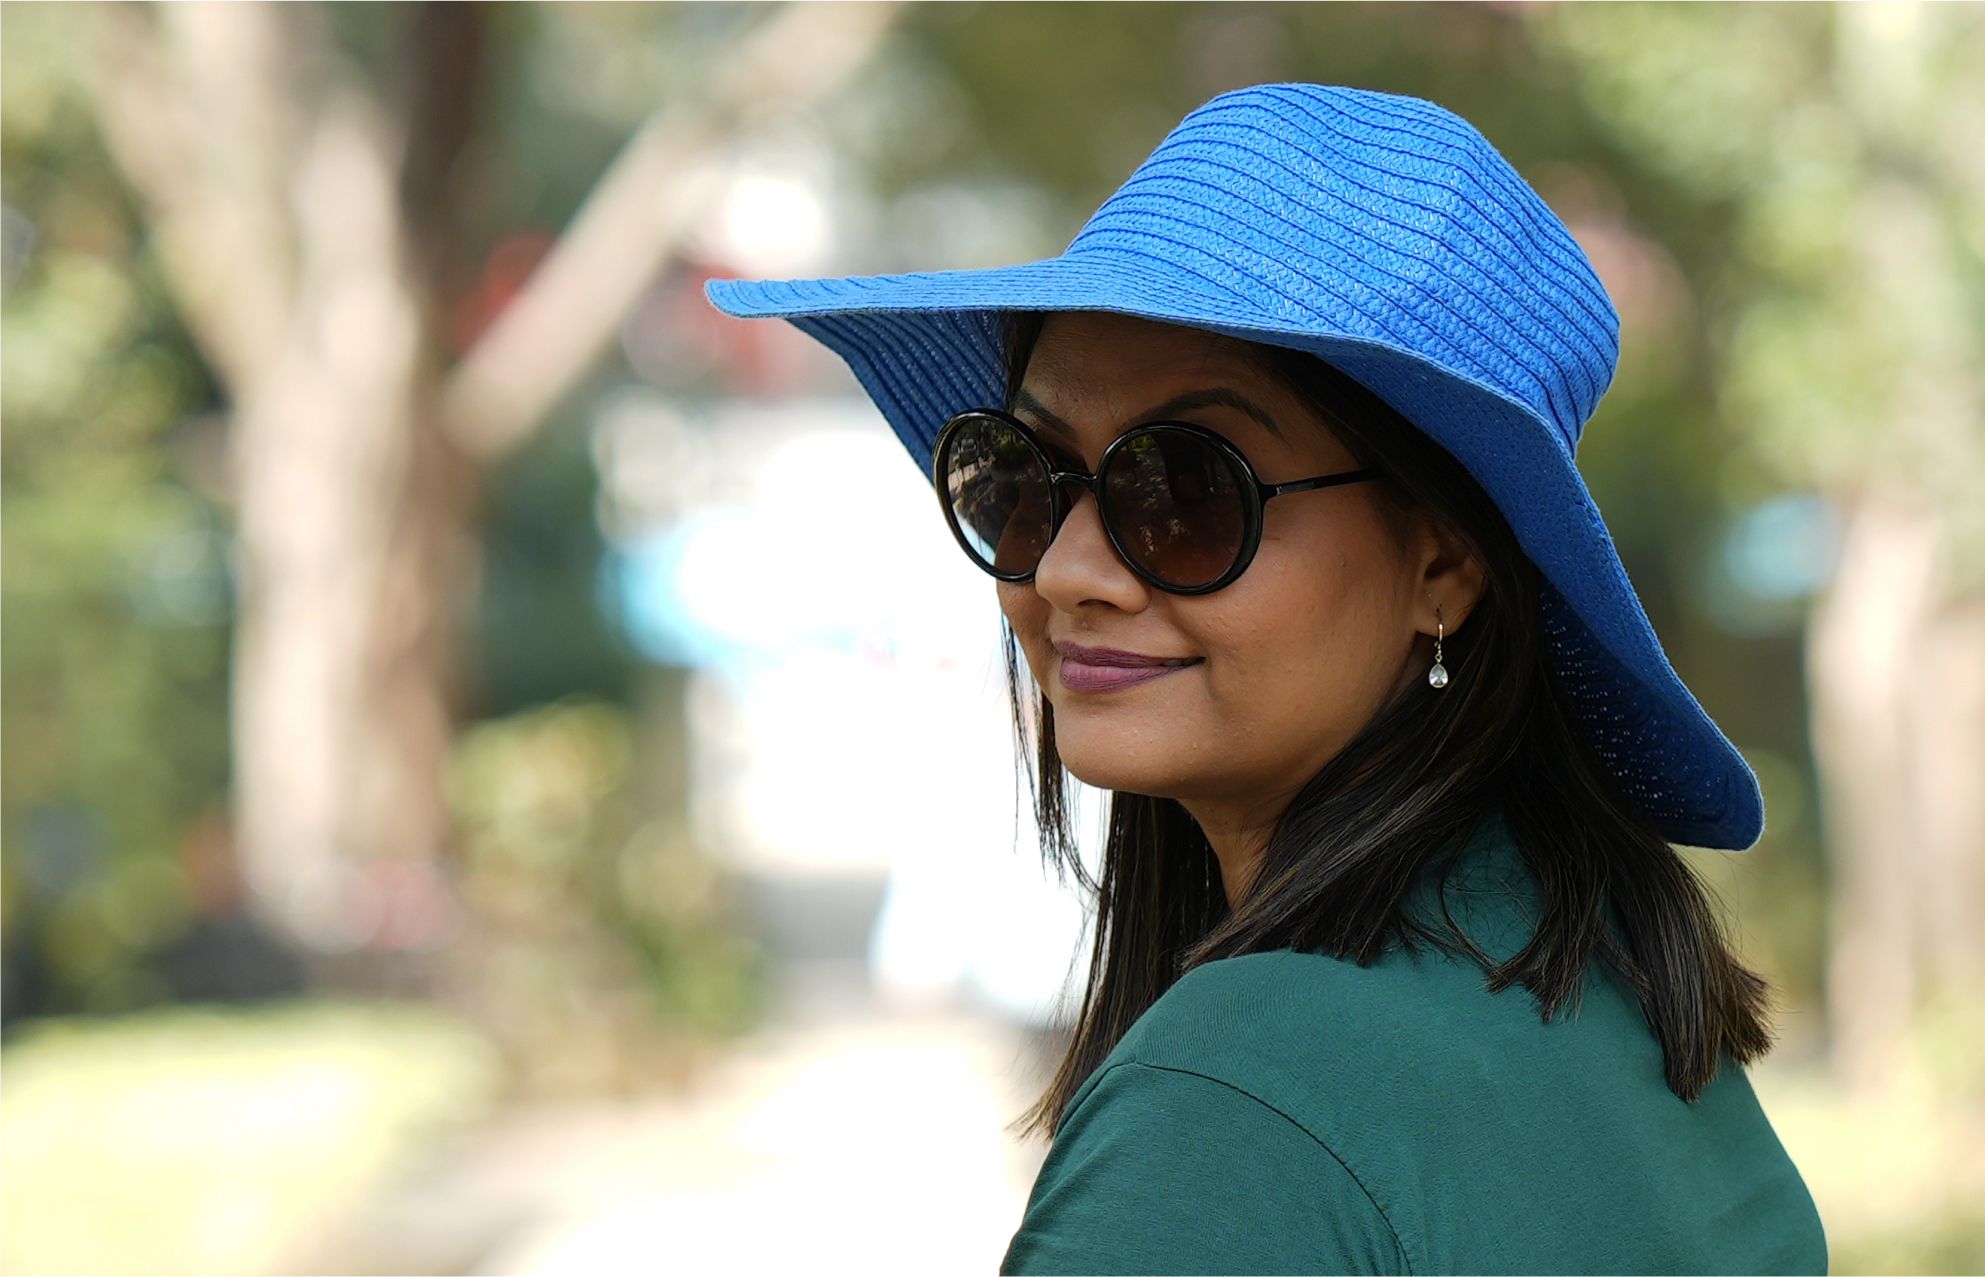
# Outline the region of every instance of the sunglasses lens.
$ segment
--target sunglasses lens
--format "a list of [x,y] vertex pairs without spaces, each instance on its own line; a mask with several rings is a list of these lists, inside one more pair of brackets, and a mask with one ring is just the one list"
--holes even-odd
[[1047,471],[1038,454],[1018,431],[996,418],[975,416],[964,419],[951,434],[943,460],[942,489],[952,520],[969,554],[985,569],[1014,577],[1035,569],[1052,537],[1052,504]]
[[1229,570],[1243,550],[1247,528],[1246,478],[1223,452],[1189,432],[1159,426],[1132,438],[1112,456],[1103,480],[1106,502],[1117,538],[1139,567],[1175,589],[1193,589],[1209,584]]

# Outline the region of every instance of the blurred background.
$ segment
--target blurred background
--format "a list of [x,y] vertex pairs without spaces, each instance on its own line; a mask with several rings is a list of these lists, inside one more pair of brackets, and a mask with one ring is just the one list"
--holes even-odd
[[4,322],[0,335],[4,807],[0,812],[0,1269],[12,1273],[587,1273],[620,1268],[992,1271],[1044,1152],[1005,1130],[1044,1085],[1083,957],[1083,902],[1041,868],[1005,704],[994,591],[951,545],[923,478],[841,363],[782,322],[728,320],[703,302],[704,279],[977,267],[1053,256],[1183,113],[1228,87],[1290,78],[1429,96],[1474,121],[1569,222],[1622,310],[1624,358],[1579,455],[1640,594],[1682,676],[1758,770],[1770,819],[1749,854],[1688,850],[1779,995],[1780,1044],[1753,1080],[1825,1218],[1836,1273],[1985,1270],[1985,262],[1985,5],[1073,4],[10,5],[0,12]]

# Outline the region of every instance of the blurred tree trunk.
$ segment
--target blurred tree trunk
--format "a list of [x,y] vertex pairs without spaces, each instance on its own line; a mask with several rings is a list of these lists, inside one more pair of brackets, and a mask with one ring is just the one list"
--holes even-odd
[[455,906],[445,863],[451,834],[444,773],[460,712],[458,624],[473,603],[478,567],[477,508],[487,467],[521,443],[595,360],[700,207],[699,160],[763,114],[776,117],[835,85],[860,63],[893,18],[893,6],[783,6],[722,58],[725,82],[653,117],[616,161],[544,263],[460,362],[449,362],[442,334],[458,260],[457,203],[467,191],[456,165],[475,120],[484,35],[481,5],[424,5],[385,13],[411,13],[397,101],[388,102],[346,63],[316,4],[187,4],[103,7],[101,56],[92,86],[100,131],[140,198],[159,260],[188,325],[231,400],[230,462],[237,519],[237,627],[232,685],[234,841],[257,913],[335,976],[338,955],[422,951],[448,938]]
[[1915,885],[1925,853],[1914,784],[1913,743],[1903,713],[1929,608],[1933,529],[1906,508],[1867,499],[1845,512],[1841,555],[1831,587],[1815,608],[1808,633],[1809,694],[1816,761],[1827,782],[1821,797],[1833,862],[1832,938],[1827,971],[1833,1062],[1842,1076],[1864,1086],[1890,1074],[1908,1027],[1917,980],[1915,942],[1920,901]]
[[1939,589],[1947,553],[1934,518],[1920,507],[1866,498],[1848,513],[1838,573],[1813,616],[1809,643],[1814,743],[1827,784],[1822,801],[1834,854],[1832,928],[1827,984],[1833,1065],[1842,1080],[1859,1089],[1878,1088],[1911,1063],[1911,1027],[1924,1003],[1985,984],[1985,884],[1980,881],[1985,815],[1975,768],[1985,753],[1985,671],[1957,654],[1979,651],[1985,639],[1985,602],[1948,606]]
[[313,6],[188,4],[112,11],[98,113],[108,142],[148,205],[155,245],[190,326],[231,399],[229,439],[238,609],[231,683],[235,844],[259,914],[311,955],[416,947],[447,923],[448,895],[439,862],[449,839],[443,772],[458,706],[456,616],[477,569],[473,513],[479,468],[437,431],[432,405],[441,370],[435,292],[445,264],[425,255],[450,215],[441,185],[404,180],[409,158],[445,174],[462,142],[473,95],[476,7],[415,23],[410,84],[446,83],[463,91],[446,103],[429,94],[396,111],[339,75],[321,12]]
[[1985,455],[1985,328],[1961,287],[1960,226],[1979,191],[1959,183],[1954,165],[1972,150],[1945,101],[1938,69],[1972,61],[1950,58],[1944,44],[1957,33],[1935,10],[1879,14],[1836,12],[1840,91],[1863,137],[1867,179],[1852,208],[1857,231],[1843,272],[1874,304],[1870,338],[1894,344],[1893,374],[1878,383],[1875,414],[1851,419],[1857,472],[1833,478],[1844,534],[1838,575],[1813,617],[1810,695],[1832,864],[1827,1008],[1835,1071],[1850,1086],[1875,1089],[1919,1064],[1916,1029],[1923,1011],[1955,995],[1972,1000],[1985,977],[1985,788],[1974,773],[1985,752],[1985,679],[1977,667],[1985,589],[1977,513]]

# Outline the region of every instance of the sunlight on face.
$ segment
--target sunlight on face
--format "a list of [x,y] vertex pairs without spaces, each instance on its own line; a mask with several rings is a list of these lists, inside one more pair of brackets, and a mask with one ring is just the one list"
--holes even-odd
[[[1105,537],[1093,499],[1080,496],[1029,583],[1000,583],[999,600],[1034,676],[1054,707],[1057,746],[1070,773],[1094,787],[1178,798],[1206,823],[1206,813],[1271,815],[1354,735],[1406,678],[1422,587],[1413,556],[1396,542],[1362,483],[1280,496],[1266,503],[1260,551],[1237,581],[1208,595],[1179,597],[1150,587],[1128,568]],[[1071,312],[1050,315],[1031,357],[1014,415],[1093,471],[1105,447],[1149,409],[1187,392],[1224,386],[1248,398],[1278,424],[1283,439],[1242,409],[1220,405],[1177,413],[1232,440],[1266,483],[1354,470],[1356,459],[1290,391],[1237,356],[1243,344],[1220,335],[1113,313]],[[1197,663],[1153,679],[1108,691],[1078,690],[1064,681],[1058,639]],[[1063,438],[1032,404],[1073,428],[1076,439]]]

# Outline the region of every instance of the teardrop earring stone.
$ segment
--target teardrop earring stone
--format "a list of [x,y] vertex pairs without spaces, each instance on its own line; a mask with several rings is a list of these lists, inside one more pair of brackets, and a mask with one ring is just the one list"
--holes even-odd
[[1448,679],[1448,673],[1443,665],[1437,662],[1431,668],[1428,674],[1428,683],[1435,688],[1441,688],[1447,685]]

